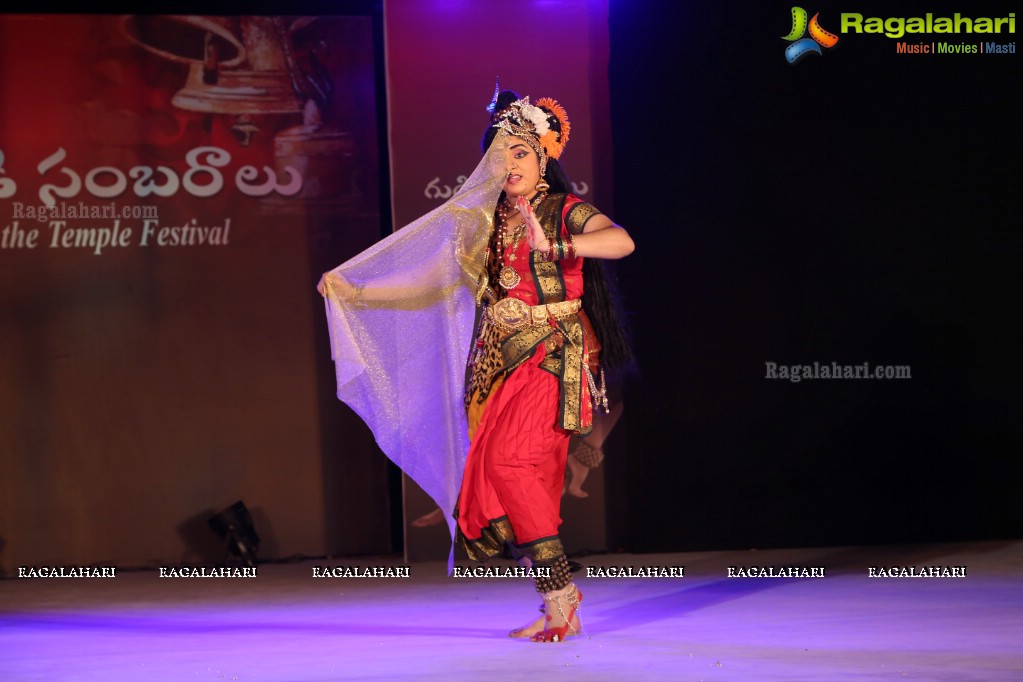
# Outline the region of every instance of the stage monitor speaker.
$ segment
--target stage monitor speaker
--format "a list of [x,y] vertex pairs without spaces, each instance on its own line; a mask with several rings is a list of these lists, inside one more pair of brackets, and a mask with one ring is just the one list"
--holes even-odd
[[258,562],[257,556],[260,540],[255,530],[250,513],[243,501],[240,500],[214,516],[209,521],[210,526],[226,545],[226,551],[236,557],[247,566],[254,567]]

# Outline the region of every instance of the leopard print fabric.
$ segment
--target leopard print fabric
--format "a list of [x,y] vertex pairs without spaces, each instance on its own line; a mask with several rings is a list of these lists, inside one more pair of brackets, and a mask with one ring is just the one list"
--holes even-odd
[[465,403],[467,407],[473,395],[477,395],[477,402],[482,404],[485,400],[494,381],[503,370],[503,357],[501,351],[501,342],[504,336],[496,325],[492,323],[485,307],[482,317],[481,325],[469,364],[469,379],[466,386]]

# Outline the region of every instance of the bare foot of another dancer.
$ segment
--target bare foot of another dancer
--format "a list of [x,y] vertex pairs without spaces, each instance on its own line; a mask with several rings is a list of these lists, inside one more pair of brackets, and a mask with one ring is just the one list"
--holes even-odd
[[568,456],[567,462],[571,475],[566,491],[569,494],[579,498],[584,498],[588,497],[588,493],[584,491],[581,487],[589,472],[589,467],[586,466],[573,456]]
[[442,509],[438,508],[430,512],[415,519],[411,524],[414,527],[425,527],[438,524],[442,522],[444,518]]

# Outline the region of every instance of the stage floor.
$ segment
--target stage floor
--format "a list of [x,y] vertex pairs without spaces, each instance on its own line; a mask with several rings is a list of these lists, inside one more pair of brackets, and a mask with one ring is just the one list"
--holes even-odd
[[[684,567],[684,578],[582,577],[584,634],[559,645],[508,639],[506,631],[531,619],[539,602],[527,578],[448,578],[444,564],[412,564],[409,578],[313,578],[314,567],[397,565],[393,559],[375,557],[260,565],[257,578],[161,578],[156,571],[119,571],[115,579],[9,579],[0,581],[0,680],[7,682],[51,681],[202,680],[316,682],[334,680],[648,680],[767,681],[938,680],[953,682],[1023,681],[1023,541],[916,546],[835,548],[689,553],[665,555],[598,555],[578,560],[587,567]],[[754,573],[753,567],[824,567],[824,578],[728,577],[729,566],[735,572]],[[869,577],[871,566],[896,574],[913,567],[949,573],[965,565],[966,577]]]

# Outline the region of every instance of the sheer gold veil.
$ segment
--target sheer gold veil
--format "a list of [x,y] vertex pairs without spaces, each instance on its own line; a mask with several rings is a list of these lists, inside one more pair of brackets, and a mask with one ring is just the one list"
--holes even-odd
[[[467,426],[463,400],[465,364],[470,348],[477,304],[486,284],[484,257],[493,226],[494,212],[505,178],[506,133],[500,134],[468,179],[448,201],[333,270],[326,280],[325,300],[339,399],[349,405],[369,426],[381,450],[435,500],[445,514],[452,537],[455,529],[452,513],[457,500],[468,446]],[[337,277],[356,287],[339,287]]]

